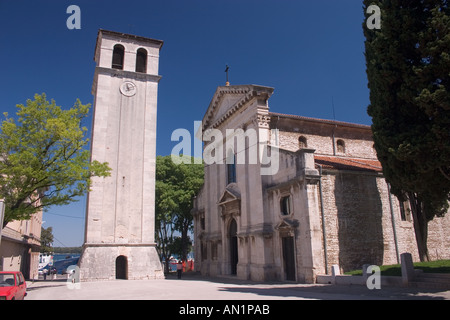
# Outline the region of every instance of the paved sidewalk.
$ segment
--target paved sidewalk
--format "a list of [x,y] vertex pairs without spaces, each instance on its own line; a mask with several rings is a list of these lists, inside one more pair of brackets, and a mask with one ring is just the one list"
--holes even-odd
[[31,282],[27,282],[28,287],[26,300],[290,300],[294,299],[307,300],[313,299],[326,300],[398,300],[413,299],[450,300],[450,291],[445,291],[433,289],[413,288],[383,287],[379,290],[370,290],[363,286],[354,285],[350,286],[336,285],[315,285],[288,283],[255,283],[226,278],[205,278],[195,274],[185,274],[181,280],[169,275],[165,280],[118,280],[99,282],[80,282],[80,288],[69,288],[65,279],[60,277],[56,280],[51,280]]

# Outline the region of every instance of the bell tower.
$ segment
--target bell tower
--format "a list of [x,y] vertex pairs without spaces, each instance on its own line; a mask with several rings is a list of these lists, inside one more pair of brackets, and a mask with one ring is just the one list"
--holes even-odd
[[111,177],[92,179],[91,191],[88,193],[84,245],[79,265],[81,280],[142,279],[152,279],[164,277],[156,247],[154,235],[155,215],[155,180],[156,146],[157,93],[160,78],[158,74],[159,54],[163,41],[105,30],[99,30],[97,40],[94,59],[96,63],[92,92],[94,96],[94,106],[91,153],[92,159],[108,163],[111,169]]

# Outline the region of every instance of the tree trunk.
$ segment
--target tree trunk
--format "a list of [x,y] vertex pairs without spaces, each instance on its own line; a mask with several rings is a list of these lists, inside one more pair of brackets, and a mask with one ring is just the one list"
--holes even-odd
[[169,274],[170,270],[170,261],[166,256],[165,258],[165,270],[164,272],[166,275]]
[[169,274],[170,270],[170,251],[169,253],[165,245],[163,245],[163,248],[161,248],[162,257],[165,262],[164,265],[164,272],[165,274]]
[[187,253],[188,245],[188,227],[184,226],[181,234],[182,250],[182,259],[183,261],[187,261],[187,257],[188,251]]
[[427,245],[428,229],[428,223],[425,217],[423,210],[421,201],[418,198],[416,194],[412,193],[408,193],[413,219],[415,233],[419,256],[421,262],[430,261],[428,253]]
[[159,226],[157,230],[159,237],[159,246],[161,254],[162,259],[165,261],[164,266],[164,272],[165,274],[169,274],[170,270],[170,262],[171,252],[170,247],[168,244],[172,242],[173,234],[173,230],[168,231],[168,225],[165,220],[160,220],[159,222]]

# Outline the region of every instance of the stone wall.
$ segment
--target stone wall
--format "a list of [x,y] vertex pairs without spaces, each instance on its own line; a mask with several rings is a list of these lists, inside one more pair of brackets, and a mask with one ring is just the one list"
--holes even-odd
[[[155,246],[135,245],[124,245],[120,246],[114,245],[101,245],[89,246],[85,244],[83,250],[80,260],[80,277],[82,281],[102,281],[113,280],[117,278],[117,260],[120,256],[125,262],[123,266],[123,279],[135,280],[164,279],[163,268],[161,263]],[[98,261],[102,261],[100,266]]]
[[441,218],[436,217],[429,223],[428,236],[428,248],[430,259],[435,260],[450,259],[450,209],[445,216]]
[[[333,140],[331,136],[311,135],[295,132],[279,131],[279,146],[290,151],[295,151],[299,149],[299,138],[302,137],[306,138],[308,148],[316,149],[316,154],[321,155],[333,155]],[[336,146],[336,156],[344,156],[360,158],[376,159],[376,153],[373,147],[373,141],[369,140],[349,138],[350,137],[344,138],[337,136],[335,138],[335,145],[338,140],[344,141],[345,145],[345,152],[339,152]]]
[[389,207],[384,206],[378,183],[378,177],[374,175],[365,175],[352,173],[336,172],[336,174],[325,175],[322,180],[328,259],[329,265],[338,264],[345,272],[360,267],[365,264],[381,265],[387,256],[393,256],[385,250],[390,248],[384,244],[389,242],[386,227],[386,221]]
[[[279,118],[272,114],[271,121],[271,136],[273,140],[278,139],[279,147],[292,151],[297,151],[300,147],[298,138],[302,137],[306,139],[306,148],[315,149],[315,154],[322,155],[332,155],[371,159],[377,159],[376,152],[373,146],[372,133],[369,126],[357,125],[338,122],[326,121],[318,119],[312,119],[294,116],[287,116]],[[337,144],[340,139],[344,142],[345,152],[341,151]],[[278,135],[274,133],[274,129],[278,129]]]
[[[327,245],[328,269],[334,264],[339,265],[344,272],[359,268],[364,264],[385,265],[401,263],[397,259],[397,254],[408,252],[412,254],[414,261],[419,261],[413,223],[407,216],[407,221],[402,221],[398,200],[393,196],[389,199],[388,189],[385,180],[381,175],[368,173],[339,171],[329,171],[324,173],[322,180],[325,222]],[[429,224],[428,246],[431,260],[450,258],[450,249],[448,245],[450,238],[450,214],[443,218],[437,218]],[[392,214],[390,207],[390,201],[392,201]]]

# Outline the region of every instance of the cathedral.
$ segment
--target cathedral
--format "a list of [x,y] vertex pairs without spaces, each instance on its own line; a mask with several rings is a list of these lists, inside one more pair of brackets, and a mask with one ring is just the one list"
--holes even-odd
[[[269,87],[252,85],[231,85],[217,87],[202,121],[202,132],[220,131],[227,143],[213,139],[205,139],[204,151],[225,146],[221,153],[230,161],[205,163],[205,184],[194,200],[194,238],[196,270],[206,276],[231,276],[241,279],[257,281],[291,281],[303,283],[315,283],[316,275],[330,273],[331,265],[338,265],[343,272],[359,268],[364,264],[383,265],[400,263],[399,254],[409,252],[417,262],[418,256],[412,217],[407,203],[401,203],[390,193],[374,148],[370,126],[277,113],[269,111],[269,99],[275,89]],[[450,214],[442,218],[436,218],[429,223],[428,249],[431,259],[450,259]],[[258,133],[257,161],[251,161],[253,149],[248,134],[244,148],[234,148],[232,129]],[[271,155],[272,164],[276,161],[275,169],[268,175],[264,154]],[[235,161],[242,154],[248,161]]]
[[[408,252],[418,259],[413,222],[408,205],[391,196],[373,145],[371,127],[364,125],[269,112],[269,101],[274,89],[266,86],[248,85],[231,85],[227,84],[217,88],[202,120],[200,130],[204,143],[205,179],[203,187],[193,201],[195,268],[205,276],[227,276],[256,281],[289,281],[315,283],[317,275],[329,273],[332,265],[338,265],[343,272],[369,264],[376,265],[397,264],[401,253]],[[121,279],[156,279],[164,277],[155,242],[155,179],[157,95],[159,80],[159,55],[164,41],[99,29],[94,58],[96,64],[92,89],[94,100],[92,159],[108,163],[112,170],[109,178],[93,178],[87,201],[85,242],[79,264],[79,276],[82,281]],[[429,224],[428,248],[431,259],[450,259],[450,213],[443,218],[436,218]]]

